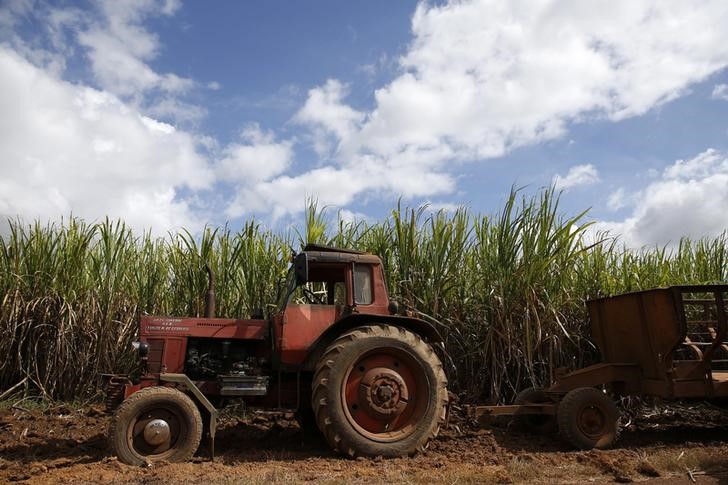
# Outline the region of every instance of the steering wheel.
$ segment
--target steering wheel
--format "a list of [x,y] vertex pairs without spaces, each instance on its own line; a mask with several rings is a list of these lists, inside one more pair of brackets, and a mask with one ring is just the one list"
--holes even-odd
[[319,304],[323,305],[326,304],[322,298],[318,295],[305,286],[302,286],[302,290],[303,294],[307,300],[311,304]]

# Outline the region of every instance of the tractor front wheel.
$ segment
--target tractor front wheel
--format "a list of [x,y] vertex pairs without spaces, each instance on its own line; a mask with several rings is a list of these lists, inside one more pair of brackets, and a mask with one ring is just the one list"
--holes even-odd
[[557,416],[559,431],[564,438],[576,448],[585,450],[595,448],[601,449],[608,448],[617,440],[619,431],[619,414],[615,404],[604,392],[595,388],[585,387],[575,389],[566,394],[559,404]]
[[331,447],[348,457],[365,456],[393,457],[412,454],[425,446],[430,439],[436,436],[440,426],[444,422],[448,397],[446,380],[440,360],[431,347],[415,334],[405,329],[388,325],[372,325],[354,329],[341,336],[330,345],[319,362],[314,378],[312,404],[318,425]]
[[120,461],[127,464],[139,466],[158,461],[180,462],[189,460],[197,450],[202,436],[202,420],[198,409],[192,400],[182,392],[173,388],[158,386],[145,388],[133,394],[120,405],[112,418],[109,433],[110,445]]

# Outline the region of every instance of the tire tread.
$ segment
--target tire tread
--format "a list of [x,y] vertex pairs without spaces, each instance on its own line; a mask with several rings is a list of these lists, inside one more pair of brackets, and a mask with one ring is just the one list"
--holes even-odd
[[[594,448],[602,449],[607,448],[617,441],[620,433],[619,414],[616,406],[612,400],[599,389],[590,387],[581,387],[573,390],[566,394],[559,404],[557,415],[557,419],[559,432],[565,440],[571,444],[576,448],[586,450]],[[613,437],[602,442],[598,441],[596,442],[581,433],[575,423],[575,419],[579,408],[583,406],[590,401],[596,402],[605,406],[608,413],[614,417],[614,422]]]
[[119,460],[130,465],[144,465],[150,461],[129,449],[126,439],[126,426],[129,420],[133,418],[138,406],[142,406],[145,401],[152,401],[156,399],[168,399],[173,401],[183,412],[187,413],[192,420],[192,426],[189,431],[190,437],[188,442],[175,453],[168,457],[165,461],[176,462],[189,461],[197,450],[202,439],[202,418],[196,405],[186,394],[174,388],[162,386],[153,386],[141,389],[123,401],[114,414],[110,422],[108,435],[110,447]]
[[330,374],[342,352],[344,346],[352,342],[367,338],[386,337],[402,341],[411,346],[425,361],[435,374],[439,405],[441,409],[431,429],[419,440],[415,449],[406,451],[407,455],[424,449],[429,441],[437,436],[440,427],[444,424],[446,416],[446,407],[448,402],[447,381],[441,362],[430,346],[416,334],[404,328],[380,324],[373,324],[353,329],[337,338],[324,353],[317,366],[313,380],[312,405],[314,409],[318,425],[327,441],[335,451],[350,458],[354,458],[358,456],[376,456],[365,449],[357,449],[354,443],[349,443],[338,429],[337,420],[332,417],[326,397],[331,383]]

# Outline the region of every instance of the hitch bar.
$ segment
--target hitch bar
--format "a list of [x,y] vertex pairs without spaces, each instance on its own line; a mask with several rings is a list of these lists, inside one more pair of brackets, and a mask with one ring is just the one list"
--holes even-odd
[[490,416],[509,415],[556,415],[557,409],[557,403],[553,402],[545,403],[533,403],[518,405],[475,406],[464,406],[466,416],[471,419],[479,419]]

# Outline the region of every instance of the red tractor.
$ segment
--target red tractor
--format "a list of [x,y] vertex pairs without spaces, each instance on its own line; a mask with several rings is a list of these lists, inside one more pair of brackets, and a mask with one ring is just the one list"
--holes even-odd
[[397,305],[388,299],[381,259],[375,255],[308,244],[302,253],[295,256],[284,284],[280,285],[277,307],[270,319],[255,318],[244,320],[214,318],[214,278],[210,270],[205,318],[143,316],[140,321],[139,342],[134,343],[141,359],[142,373],[135,381],[125,376],[107,376],[107,408],[114,411],[109,433],[112,448],[122,462],[140,465],[156,461],[186,461],[195,454],[206,426],[213,458],[218,407],[229,399],[242,399],[250,407],[294,412],[304,428],[317,426],[333,449],[346,456],[398,456],[415,453],[434,437],[445,418],[448,399],[447,383],[442,364],[434,350],[442,341],[435,327],[420,319],[398,315]]

